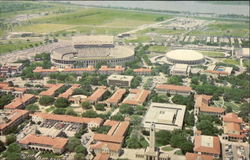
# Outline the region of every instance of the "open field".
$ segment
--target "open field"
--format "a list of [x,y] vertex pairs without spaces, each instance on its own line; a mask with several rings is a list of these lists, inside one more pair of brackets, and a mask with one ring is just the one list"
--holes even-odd
[[128,43],[141,43],[148,42],[152,39],[148,36],[140,36],[135,39],[126,39],[125,42]]
[[240,65],[240,61],[235,59],[223,59],[222,63],[223,62],[228,64],[239,65]]
[[148,51],[153,52],[165,52],[169,50],[170,48],[169,47],[161,46],[150,46],[148,49]]
[[38,46],[40,42],[33,42],[21,41],[17,41],[19,42],[14,42],[6,44],[0,44],[0,54],[6,53],[7,52],[11,52],[16,50],[20,50],[30,48],[34,46]]
[[224,55],[224,53],[215,51],[198,51],[200,52],[204,55],[206,56],[213,57],[223,57]]
[[161,34],[178,35],[181,34],[185,32],[185,30],[178,30],[180,29],[176,30],[172,29],[156,28],[150,28],[148,29],[142,30],[136,33],[141,34],[149,33],[151,32]]
[[205,28],[207,29],[200,30],[196,30],[189,33],[189,35],[202,36],[232,36],[247,37],[249,34],[249,23],[245,22],[236,22],[238,23],[232,22],[227,22],[217,21],[217,22],[210,24]]

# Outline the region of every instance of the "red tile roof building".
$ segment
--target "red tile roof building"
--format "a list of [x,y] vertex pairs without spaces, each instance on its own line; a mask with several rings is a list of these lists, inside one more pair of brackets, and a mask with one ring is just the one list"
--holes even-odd
[[106,100],[106,102],[112,105],[117,105],[119,103],[126,92],[126,89],[119,89],[121,88],[117,89],[113,95],[109,98]]
[[64,150],[68,141],[68,139],[59,137],[52,138],[52,137],[38,135],[30,134],[28,135],[19,141],[20,144],[26,149],[37,149],[41,151],[51,151],[55,153],[62,153]]
[[242,124],[243,122],[242,118],[238,117],[237,114],[233,113],[229,113],[224,116],[223,117],[223,127],[224,133],[222,137],[224,138],[222,139],[226,139],[230,141],[241,141],[241,143],[246,136],[246,134],[244,134],[244,132],[242,128]]
[[208,136],[202,135],[200,136],[195,136],[194,143],[194,153],[200,154],[203,155],[209,155],[214,157],[215,158],[219,158],[221,153],[221,150],[219,137],[215,136]]
[[35,95],[31,94],[23,94],[22,96],[18,97],[17,97],[13,100],[12,101],[12,102],[4,106],[5,109],[22,109],[26,106],[24,105],[27,105],[35,101],[36,98]]
[[116,66],[113,68],[108,68],[110,67],[103,65],[105,66],[101,66],[101,68],[97,71],[101,74],[105,74],[107,75],[116,74],[122,74],[124,72],[125,68],[121,66]]
[[105,86],[102,86],[98,87],[98,89],[94,91],[95,92],[86,99],[92,103],[94,103],[101,100],[102,96],[104,95],[107,90],[107,87]]
[[97,154],[94,158],[93,160],[109,160],[110,159],[110,155],[105,153],[100,153],[102,154]]
[[46,120],[52,120],[62,122],[66,122],[82,124],[88,124],[88,127],[93,128],[91,127],[96,127],[100,126],[103,122],[103,119],[99,118],[86,118],[73,116],[67,115],[65,115],[51,114],[39,112],[36,112],[30,116],[32,116],[32,121],[36,122],[36,123],[45,121]]
[[62,93],[57,97],[62,97],[68,99],[73,93],[75,89],[80,87],[80,85],[78,84],[73,84],[70,88],[63,93]]
[[19,73],[21,73],[21,72],[24,67],[25,66],[21,63],[11,63],[7,64],[8,63],[1,65],[0,66],[0,74],[4,77],[8,77],[13,76]]
[[118,157],[121,151],[121,148],[124,141],[124,138],[129,126],[129,122],[127,121],[120,122],[116,121],[108,120],[104,123],[104,125],[111,126],[111,128],[107,134],[94,134],[93,138],[95,143],[91,145],[90,146],[91,150],[93,150],[96,154],[105,153],[109,153],[114,159],[114,157]]
[[130,91],[129,95],[123,100],[122,104],[137,105],[141,105],[145,102],[147,98],[150,94],[151,92],[149,90],[139,89],[131,89],[128,91]]
[[150,68],[138,68],[133,70],[136,74],[141,75],[150,75],[152,71]]
[[192,88],[187,86],[174,85],[168,84],[160,84],[156,86],[156,92],[161,93],[166,93],[173,94],[173,95],[177,94],[185,96],[191,95],[190,94],[192,90]]
[[209,155],[200,155],[202,154],[191,153],[187,152],[185,156],[186,158],[186,160],[214,160],[214,157]]
[[90,65],[91,66],[89,66],[86,68],[62,68],[52,67],[49,69],[44,69],[41,67],[37,67],[32,71],[36,73],[42,73],[40,74],[46,75],[52,73],[58,73],[56,72],[60,73],[58,72],[65,73],[74,73],[78,74],[87,73],[93,73],[95,72],[95,68],[94,67]]
[[15,95],[20,95],[24,94],[27,90],[26,88],[12,87],[10,86],[8,82],[0,82],[0,91],[3,92],[7,93],[11,93]]
[[[24,119],[28,117],[29,112],[25,110],[22,110],[16,109],[14,110],[1,110],[0,113],[1,113],[0,118],[0,135],[5,134],[8,129],[9,129],[20,124]],[[3,118],[2,116],[3,114]]]
[[195,95],[195,114],[203,113],[208,114],[215,115],[219,116],[224,115],[225,111],[225,109],[223,108],[209,106],[210,101],[212,97],[213,96],[203,95]]
[[55,92],[59,89],[65,85],[63,84],[48,84],[44,86],[48,88],[46,91],[43,91],[38,95],[43,96],[54,96]]

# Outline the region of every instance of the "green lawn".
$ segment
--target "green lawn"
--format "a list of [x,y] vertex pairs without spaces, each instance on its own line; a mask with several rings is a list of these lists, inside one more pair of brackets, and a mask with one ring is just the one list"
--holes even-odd
[[203,55],[211,57],[223,57],[224,55],[224,53],[215,51],[200,51]]
[[235,59],[224,59],[223,62],[228,64],[239,65],[240,65],[240,61]]
[[151,40],[152,39],[148,36],[140,36],[135,39],[126,39],[125,42],[127,43],[131,43],[129,42],[133,43],[137,43],[150,42]]
[[171,48],[164,46],[150,46],[148,49],[148,51],[155,52],[165,52],[169,50]]
[[239,106],[241,105],[237,104],[236,104],[232,102],[224,102],[225,108],[228,106],[231,106],[234,113],[235,111],[236,113],[240,111],[239,108],[240,110]]
[[152,32],[162,34],[163,34],[178,35],[183,33],[186,31],[184,30],[178,30],[170,29],[156,28],[151,28],[143,30],[136,32],[139,34],[143,34]]
[[0,44],[0,54],[10,52],[17,50],[21,50],[33,47],[36,45],[38,46],[41,43],[39,42],[33,42],[21,41],[17,41],[19,42],[14,42],[6,44]]
[[249,36],[249,23],[243,22],[226,22],[218,21],[208,25],[206,29],[200,30],[195,30],[189,33],[190,35],[201,36],[232,36],[247,37],[248,34]]
[[250,60],[248,59],[244,59],[243,62],[243,66],[246,67],[250,66]]
[[179,155],[184,155],[181,150],[177,150],[174,154]]
[[175,149],[170,146],[165,146],[167,147],[163,147],[162,150],[167,151],[171,151]]

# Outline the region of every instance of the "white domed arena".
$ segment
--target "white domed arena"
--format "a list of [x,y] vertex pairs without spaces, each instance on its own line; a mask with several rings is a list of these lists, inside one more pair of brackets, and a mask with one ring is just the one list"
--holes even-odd
[[181,50],[173,50],[166,53],[166,58],[167,62],[174,64],[181,64],[196,65],[201,64],[205,62],[205,58],[200,52],[192,50],[183,50],[179,49]]

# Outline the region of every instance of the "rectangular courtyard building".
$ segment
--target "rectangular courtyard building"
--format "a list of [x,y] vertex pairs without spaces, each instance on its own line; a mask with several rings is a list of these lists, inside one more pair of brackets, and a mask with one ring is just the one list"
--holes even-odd
[[174,65],[173,65],[170,71],[171,75],[184,76],[189,76],[190,71],[190,67],[186,64],[176,64]]
[[30,134],[28,135],[19,141],[23,148],[29,149],[27,148],[34,149],[41,151],[51,151],[55,153],[62,153],[64,150],[68,141],[68,139],[66,138],[57,137],[53,138],[52,137],[44,136]]
[[112,86],[125,87],[129,87],[131,86],[131,82],[133,78],[133,76],[117,75],[110,75],[107,80],[108,85]]
[[149,129],[151,125],[152,121],[155,125],[155,129],[158,130],[169,130],[171,131],[175,129],[182,129],[184,116],[185,114],[186,106],[184,105],[179,105],[167,103],[151,103],[151,104],[143,120],[143,126],[147,129]]
[[156,91],[157,93],[161,93],[165,94],[168,93],[172,95],[179,94],[177,95],[188,96],[191,94],[192,88],[188,86],[173,85],[169,84],[160,84],[156,86]]

